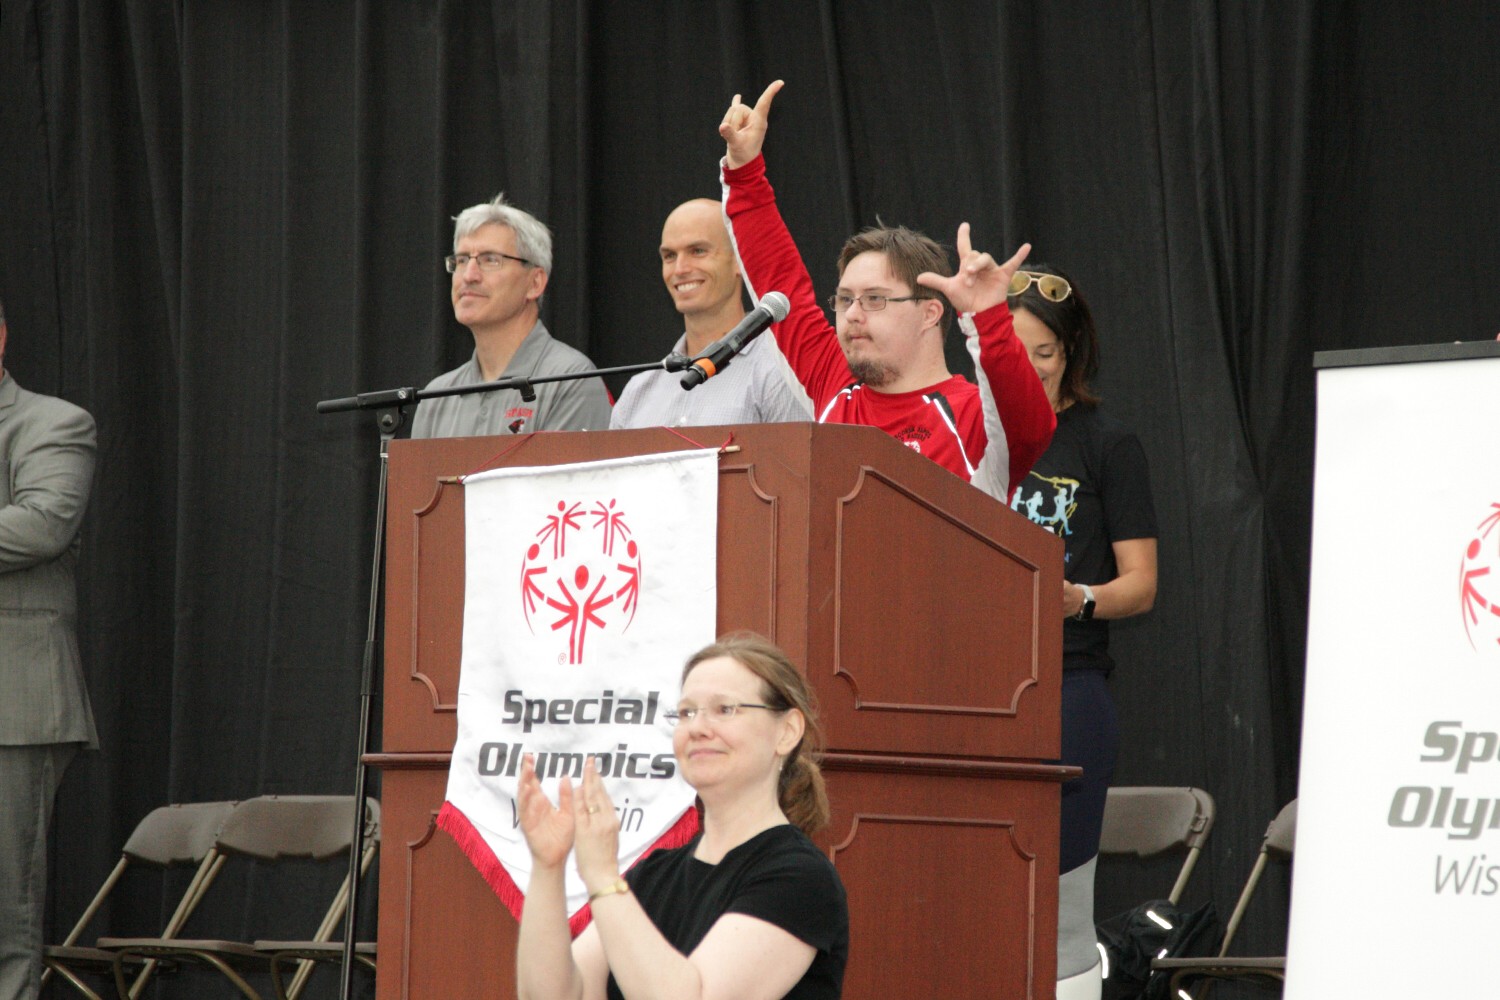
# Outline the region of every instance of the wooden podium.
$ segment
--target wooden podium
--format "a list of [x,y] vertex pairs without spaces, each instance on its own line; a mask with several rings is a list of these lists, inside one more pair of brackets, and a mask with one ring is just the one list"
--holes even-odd
[[[870,427],[786,424],[688,430],[695,442],[738,445],[719,459],[718,631],[748,628],[773,638],[807,671],[820,698],[828,744],[825,765],[833,822],[816,840],[828,851],[849,891],[851,945],[844,995],[849,998],[953,996],[1050,999],[1055,978],[1059,784],[1072,770],[1049,763],[1059,755],[1062,542],[931,462]],[[455,735],[465,572],[463,488],[449,478],[486,468],[560,464],[695,447],[678,434],[649,430],[394,442],[389,456],[383,750],[367,759],[384,772],[377,992],[378,1000],[487,1000],[514,995],[515,921],[449,837],[435,827]]]

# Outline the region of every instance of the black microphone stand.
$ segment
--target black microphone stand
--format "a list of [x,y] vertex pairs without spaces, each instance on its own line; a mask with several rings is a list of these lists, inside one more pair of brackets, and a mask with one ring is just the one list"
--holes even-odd
[[377,630],[380,607],[390,443],[404,423],[404,409],[424,399],[509,389],[518,389],[524,401],[535,401],[535,385],[617,374],[631,374],[654,370],[677,372],[689,368],[693,359],[674,353],[659,362],[536,377],[512,377],[473,385],[420,390],[408,387],[368,392],[351,397],[323,400],[315,405],[320,414],[374,409],[379,436],[379,469],[367,627],[362,659],[355,787],[354,831],[351,840],[341,975],[340,1000],[352,999],[358,898],[366,830],[364,805],[368,786],[367,754],[372,712],[375,655],[378,648]]
[[483,383],[418,390],[412,387],[373,391],[353,396],[320,401],[316,405],[317,412],[322,414],[370,409],[381,411],[394,407],[398,409],[425,399],[510,389],[518,389],[524,401],[535,401],[535,385],[620,374],[634,374],[647,371],[660,370],[671,373],[688,369],[696,359],[674,353],[658,362],[579,371],[535,377],[515,376]]

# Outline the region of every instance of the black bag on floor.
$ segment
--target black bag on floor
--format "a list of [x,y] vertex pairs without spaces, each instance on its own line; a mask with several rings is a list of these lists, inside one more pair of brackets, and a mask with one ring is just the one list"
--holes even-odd
[[1106,965],[1101,1000],[1166,1000],[1170,976],[1165,974],[1152,975],[1151,962],[1158,957],[1204,957],[1212,954],[1220,939],[1220,923],[1212,901],[1190,911],[1166,900],[1152,900],[1110,918],[1097,925],[1098,940],[1103,948]]

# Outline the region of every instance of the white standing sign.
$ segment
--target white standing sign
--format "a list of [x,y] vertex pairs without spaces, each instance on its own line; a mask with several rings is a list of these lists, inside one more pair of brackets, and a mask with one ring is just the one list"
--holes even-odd
[[1410,353],[1468,358],[1325,368],[1319,372],[1312,576],[1305,707],[1286,994],[1287,998],[1500,996],[1493,960],[1500,923],[1500,345],[1459,345]]
[[[697,830],[693,791],[678,775],[664,712],[677,704],[682,666],[692,653],[715,640],[716,617],[717,451],[707,449],[568,466],[500,470],[465,479],[466,584],[461,671],[457,701],[458,731],[440,822],[517,916],[529,875],[530,855],[520,830],[514,796],[523,754],[534,753],[544,789],[555,802],[562,776],[579,783],[585,756],[594,757],[621,818],[621,870],[654,847],[681,844]],[[586,922],[585,888],[570,863],[566,888],[575,930]]]

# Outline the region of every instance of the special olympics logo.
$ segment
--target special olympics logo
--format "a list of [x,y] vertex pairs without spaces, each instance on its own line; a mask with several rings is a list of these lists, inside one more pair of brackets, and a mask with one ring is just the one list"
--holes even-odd
[[1493,503],[1488,515],[1477,526],[1475,536],[1467,543],[1461,563],[1459,578],[1459,599],[1466,635],[1476,651],[1480,645],[1500,644],[1500,573],[1492,574],[1492,570],[1500,565],[1500,533],[1495,530],[1500,521],[1500,503]]
[[[538,618],[554,632],[568,629],[568,663],[581,663],[590,628],[628,630],[638,608],[642,569],[640,548],[633,538],[623,510],[617,509],[615,499],[586,502],[557,501],[555,514],[548,515],[524,554],[519,581],[523,614],[534,635]],[[549,608],[558,614],[548,622]]]

